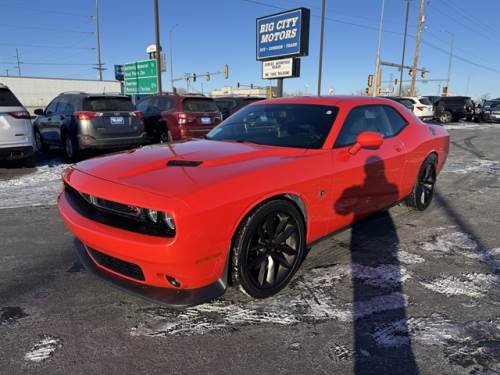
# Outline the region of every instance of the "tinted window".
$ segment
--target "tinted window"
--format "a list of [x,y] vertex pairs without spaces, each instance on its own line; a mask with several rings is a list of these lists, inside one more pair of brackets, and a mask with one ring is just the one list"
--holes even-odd
[[432,105],[431,101],[427,98],[420,98],[419,100],[421,104],[426,105]]
[[381,133],[385,138],[393,136],[399,132],[406,124],[405,119],[391,107],[387,106],[376,105],[372,106],[363,106],[355,108],[350,112],[345,121],[334,147],[342,147],[354,144],[358,135],[364,131],[369,131]]
[[236,103],[234,100],[228,99],[222,99],[218,100],[215,100],[215,102],[220,111],[229,111],[233,108],[236,107]]
[[159,110],[163,111],[167,111],[172,109],[175,108],[175,100],[171,98],[165,97],[158,97],[158,106]]
[[66,97],[62,97],[59,102],[59,104],[57,108],[57,113],[69,115],[73,114],[74,110],[73,104],[70,102],[70,98]]
[[83,105],[83,110],[88,111],[134,111],[134,106],[131,101],[129,97],[91,97],[85,99]]
[[183,102],[184,111],[193,112],[218,112],[219,110],[217,106],[213,100],[208,98],[185,98]]
[[142,112],[147,112],[149,108],[149,101],[150,100],[146,99],[137,104],[137,110],[141,111]]
[[330,131],[339,109],[332,106],[297,104],[276,104],[274,105],[257,105],[245,107],[208,133],[207,138],[217,140],[227,140],[249,142],[268,145],[301,148],[321,148]]
[[45,111],[46,116],[47,115],[51,115],[55,113],[56,113],[58,104],[58,99],[56,98],[48,105]]
[[15,96],[10,90],[5,88],[1,88],[0,91],[0,106],[22,106],[22,105]]

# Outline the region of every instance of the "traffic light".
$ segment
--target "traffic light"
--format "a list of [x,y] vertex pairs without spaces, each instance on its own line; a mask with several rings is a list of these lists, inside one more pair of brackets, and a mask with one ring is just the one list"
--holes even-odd
[[193,72],[192,77],[193,82],[196,82],[196,73],[194,73]]
[[370,91],[371,90],[367,87],[365,90],[365,93],[368,95]]
[[394,80],[394,85],[398,85],[399,80],[397,78],[395,79]]
[[240,82],[237,82],[237,88],[240,88]]
[[367,83],[368,83],[368,87],[372,87],[373,83],[374,77],[371,73],[370,75],[369,73]]
[[208,71],[206,74],[206,81],[210,81],[210,74]]
[[425,78],[427,73],[427,71],[424,67],[421,72],[421,78]]
[[408,74],[410,75],[408,76],[413,76],[413,69],[409,69]]
[[250,86],[251,89],[253,89],[253,82]]
[[224,67],[224,79],[228,79],[229,77],[229,68],[228,64],[225,64]]
[[442,92],[443,96],[447,96],[448,94],[448,88],[447,86],[443,86]]

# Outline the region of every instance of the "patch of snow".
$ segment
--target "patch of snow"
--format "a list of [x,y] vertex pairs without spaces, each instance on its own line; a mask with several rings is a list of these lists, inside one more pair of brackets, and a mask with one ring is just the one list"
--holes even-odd
[[36,362],[40,362],[44,361],[48,359],[53,355],[57,348],[61,348],[61,339],[51,336],[45,336],[41,341],[35,344],[29,352],[25,354],[24,359],[27,361]]
[[476,160],[456,161],[445,164],[445,165],[442,171],[444,173],[466,174],[473,173],[483,173],[496,176],[500,176],[500,163],[496,161],[481,159]]
[[425,259],[416,254],[408,252],[404,250],[400,250],[399,252],[398,250],[398,256],[399,260],[401,263],[409,265],[414,264],[419,264],[425,262]]
[[475,273],[469,273],[458,276],[449,276],[437,279],[430,282],[420,282],[426,288],[445,295],[450,296],[464,295],[474,298],[484,297],[493,286],[498,285],[499,281],[496,275]]
[[448,130],[457,130],[476,129],[486,129],[490,128],[495,127],[495,125],[484,123],[477,123],[466,122],[462,123],[448,124],[442,125]]

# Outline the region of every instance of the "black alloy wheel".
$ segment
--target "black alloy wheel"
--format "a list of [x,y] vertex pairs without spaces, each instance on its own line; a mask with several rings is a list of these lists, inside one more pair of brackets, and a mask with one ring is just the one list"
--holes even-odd
[[274,200],[264,204],[248,216],[241,226],[236,238],[233,250],[232,275],[233,283],[239,286],[243,292],[255,298],[266,298],[278,292],[286,286],[300,265],[304,255],[305,245],[305,225],[301,214],[294,204],[285,200]]
[[436,181],[436,176],[435,157],[429,157],[423,164],[420,170],[417,181],[413,189],[412,193],[408,199],[408,204],[412,207],[419,211],[424,211],[430,204],[433,198]]

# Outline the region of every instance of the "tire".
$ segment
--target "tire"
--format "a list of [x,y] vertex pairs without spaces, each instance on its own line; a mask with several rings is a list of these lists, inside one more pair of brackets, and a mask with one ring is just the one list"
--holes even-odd
[[49,151],[49,146],[44,142],[40,132],[38,129],[35,129],[34,132],[35,143],[37,150],[43,153],[45,153]]
[[450,123],[453,118],[451,112],[447,111],[443,111],[439,116],[440,123],[441,122],[445,124]]
[[79,153],[79,149],[77,140],[73,137],[67,134],[63,136],[63,146],[66,158],[70,161],[76,161],[78,157]]
[[428,208],[433,198],[436,181],[436,160],[435,156],[429,156],[424,162],[421,167],[417,177],[417,180],[414,186],[411,194],[406,201],[407,205],[418,211],[423,211]]
[[305,236],[305,225],[302,215],[295,205],[285,200],[273,200],[263,204],[250,213],[241,224],[234,238],[232,251],[231,276],[233,285],[238,287],[244,293],[251,297],[260,299],[269,297],[277,293],[287,285],[299,267],[304,256],[306,247]]

